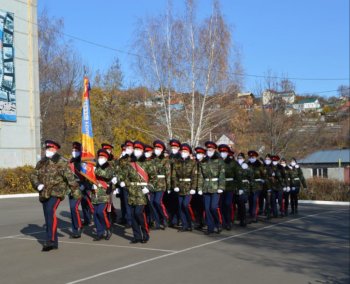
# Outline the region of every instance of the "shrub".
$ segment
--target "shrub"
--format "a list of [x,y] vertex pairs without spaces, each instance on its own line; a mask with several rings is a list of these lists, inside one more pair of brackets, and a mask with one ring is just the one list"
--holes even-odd
[[22,166],[24,167],[19,167],[11,169],[0,169],[0,194],[7,194],[26,193],[30,193],[37,192],[33,188],[30,182],[30,174],[33,172],[34,168],[30,166]]
[[307,191],[301,190],[299,197],[300,199],[311,200],[315,200],[338,201],[350,201],[350,187],[343,182],[338,181],[333,179],[329,179],[323,178],[317,177],[319,178],[312,178],[307,180],[308,189]]

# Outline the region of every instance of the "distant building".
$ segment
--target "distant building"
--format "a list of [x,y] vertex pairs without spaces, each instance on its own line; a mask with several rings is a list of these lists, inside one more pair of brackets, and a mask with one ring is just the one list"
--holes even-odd
[[269,105],[275,100],[277,99],[281,99],[283,101],[288,105],[292,105],[295,101],[295,92],[293,91],[283,92],[279,92],[272,90],[267,90],[263,92],[262,101],[262,102],[264,106]]
[[293,108],[299,111],[299,112],[306,111],[319,111],[321,110],[321,106],[319,100],[316,98],[306,98],[308,99],[304,99],[293,105]]
[[234,143],[235,145],[234,141],[235,139],[233,134],[223,134],[216,142],[217,145],[223,144],[227,144],[229,146],[233,149]]
[[239,105],[242,108],[249,109],[253,107],[254,103],[254,99],[255,97],[253,93],[249,92],[245,93],[238,93],[237,96],[236,101]]
[[299,161],[305,178],[321,177],[325,178],[334,179],[350,184],[350,149],[343,149],[339,150],[323,150],[315,152],[311,154],[305,158]]

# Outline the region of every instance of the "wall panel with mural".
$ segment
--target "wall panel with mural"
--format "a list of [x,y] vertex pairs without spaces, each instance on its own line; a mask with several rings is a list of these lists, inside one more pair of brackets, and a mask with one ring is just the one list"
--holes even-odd
[[16,107],[15,84],[14,51],[14,17],[13,13],[6,12],[0,11],[0,120],[7,121],[16,121]]

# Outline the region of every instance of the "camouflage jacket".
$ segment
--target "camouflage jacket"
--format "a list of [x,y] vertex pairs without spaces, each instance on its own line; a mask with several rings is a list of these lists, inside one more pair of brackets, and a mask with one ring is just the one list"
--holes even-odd
[[68,163],[63,157],[56,153],[51,159],[45,157],[40,160],[37,164],[34,172],[31,176],[31,182],[33,187],[37,189],[38,185],[43,184],[44,186],[43,190],[39,194],[39,200],[44,201],[48,199],[52,196],[57,197],[63,200],[67,193],[72,192],[79,191],[79,185],[76,180],[68,165]]
[[200,171],[198,179],[199,188],[205,193],[217,193],[217,190],[220,189],[225,190],[225,166],[223,160],[219,158],[218,154],[216,152],[212,158],[206,157],[200,164],[199,172]]
[[[157,173],[154,164],[146,160],[144,156],[138,159],[132,155],[131,157],[130,163],[126,164],[124,170],[124,181],[126,185],[127,189],[129,193],[128,200],[128,205],[146,205],[148,201],[148,194],[142,194],[142,188],[147,187],[150,191],[154,191],[154,185],[156,181],[156,177]],[[132,164],[136,167],[140,167],[142,169],[147,173],[149,181],[147,183],[132,166]]]
[[128,167],[131,158],[129,155],[125,155],[117,160],[114,160],[113,166],[114,172],[114,176],[118,177],[118,182],[117,187],[119,187],[120,182],[124,181],[125,179],[126,171]]
[[266,173],[264,168],[260,161],[256,160],[254,163],[248,162],[248,165],[252,172],[253,177],[251,182],[250,185],[251,191],[253,192],[264,189],[263,188],[266,180]]
[[228,191],[235,191],[237,190],[238,178],[238,167],[240,167],[238,163],[233,159],[229,158],[227,158],[224,160],[225,172],[225,190]]
[[[69,163],[70,168],[72,172],[73,173],[77,183],[80,185],[78,186],[84,185],[82,186],[87,187],[87,182],[85,177],[80,174],[81,168],[81,159],[79,158],[72,158]],[[80,190],[75,190],[77,191],[71,191],[69,197],[72,198],[76,199],[76,200],[82,197],[82,194]]]
[[301,169],[298,164],[294,167],[290,166],[290,172],[289,170],[290,176],[290,187],[293,187],[300,188],[301,184],[305,189],[307,187],[306,182]]
[[156,157],[152,160],[156,169],[156,180],[155,184],[154,191],[163,191],[163,192],[169,189],[170,189],[170,182],[171,178],[170,173],[170,164],[168,159],[164,157],[160,156],[161,157]]
[[265,165],[266,179],[266,184],[265,182],[266,189],[269,189],[277,191],[278,190],[282,190],[282,178],[281,173],[278,167],[277,166],[269,165]]
[[168,160],[169,160],[170,168],[170,189],[172,190],[174,188],[173,171],[173,166],[175,162],[176,161],[180,159],[181,159],[181,155],[178,153],[176,154],[170,154]]
[[179,195],[188,195],[191,189],[195,189],[196,183],[196,165],[197,167],[196,161],[189,158],[185,159],[185,160],[181,158],[176,160],[173,165],[172,177],[174,188],[176,187],[180,188]]
[[253,172],[251,168],[243,169],[241,165],[238,164],[237,172],[238,177],[237,178],[237,189],[240,190],[244,190],[246,194],[249,194],[250,190],[250,185],[253,179]]
[[[93,204],[107,203],[109,200],[109,194],[111,190],[111,186],[110,182],[114,175],[114,171],[112,166],[111,166],[110,162],[106,162],[103,166],[101,166],[97,164],[95,170],[95,175],[97,179],[97,189],[92,191],[92,193],[91,200]],[[98,182],[99,180],[103,181],[108,184],[108,188],[106,189]]]
[[282,188],[285,187],[290,186],[290,168],[288,166],[284,167],[283,167],[279,165],[278,168],[281,174],[281,182]]

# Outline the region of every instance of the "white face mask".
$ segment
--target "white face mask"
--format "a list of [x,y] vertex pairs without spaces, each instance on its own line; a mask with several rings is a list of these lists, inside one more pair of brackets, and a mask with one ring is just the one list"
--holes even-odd
[[121,157],[125,156],[126,152],[124,151],[122,151],[121,156]]
[[212,157],[214,155],[215,151],[213,150],[207,150],[207,155],[208,157]]
[[204,157],[204,154],[200,153],[196,154],[196,156],[197,160],[201,161]]
[[133,152],[133,148],[129,147],[127,147],[125,151],[125,152],[127,155],[131,155]]
[[79,157],[81,154],[81,152],[77,151],[72,151],[72,157],[75,158]]
[[270,165],[271,164],[271,160],[269,159],[265,159],[265,163],[266,165]]
[[98,159],[98,163],[100,166],[104,165],[107,161],[108,160],[104,157],[99,157]]
[[162,154],[162,150],[160,149],[155,149],[154,152],[156,156],[160,156]]
[[45,152],[45,156],[48,158],[52,158],[53,156],[56,152],[50,151],[51,150],[46,150]]
[[228,155],[228,153],[226,152],[221,152],[220,154],[222,158],[222,159],[226,159]]
[[249,161],[252,163],[255,163],[256,162],[256,158],[252,158],[254,157],[250,158],[249,157]]
[[278,161],[274,161],[272,162],[275,167],[278,163]]
[[292,164],[290,165],[294,167],[296,164],[295,160],[294,162],[293,160],[290,164]]
[[142,156],[143,152],[143,151],[139,149],[135,149],[134,152],[135,157],[139,158],[140,157]]
[[283,167],[286,167],[286,164],[285,163],[281,163],[282,168]]
[[146,158],[150,158],[152,156],[152,152],[146,152],[145,155]]
[[189,153],[187,152],[181,152],[181,156],[183,159],[187,159],[189,157]]
[[177,148],[172,148],[171,151],[173,155],[174,153],[174,155],[178,153],[179,151],[179,149]]

